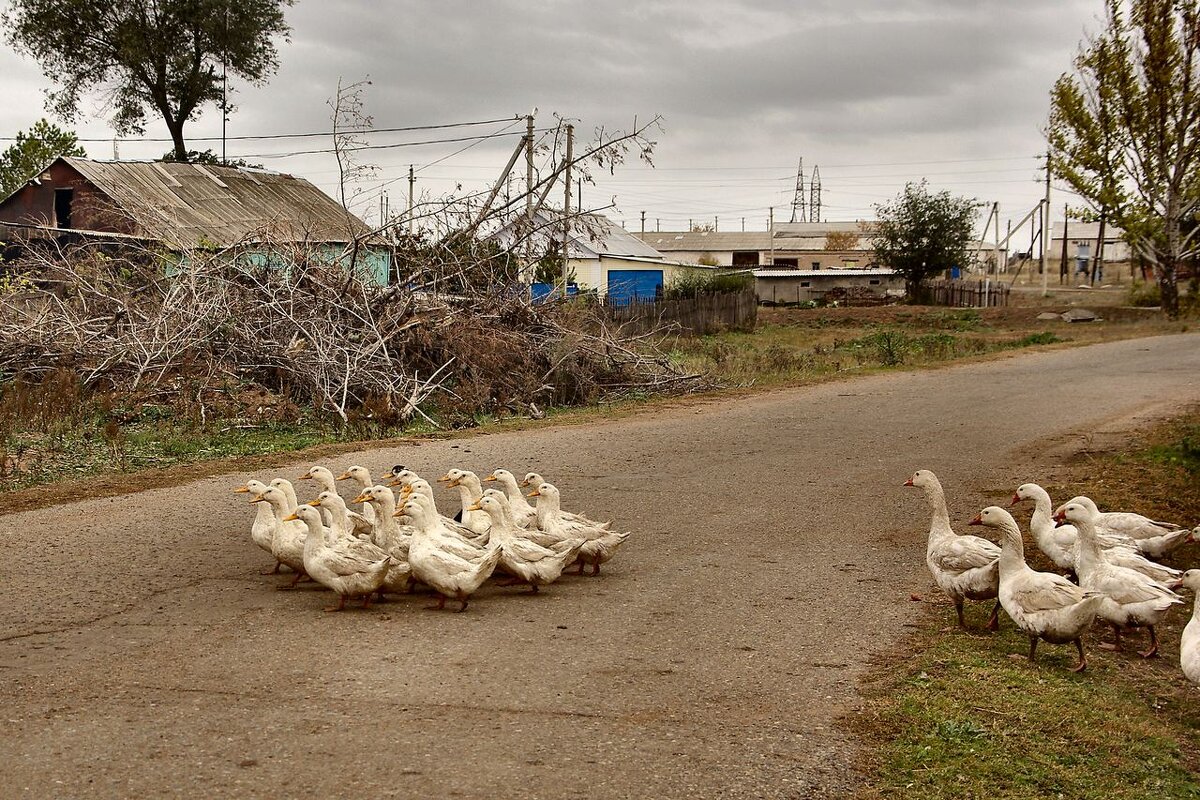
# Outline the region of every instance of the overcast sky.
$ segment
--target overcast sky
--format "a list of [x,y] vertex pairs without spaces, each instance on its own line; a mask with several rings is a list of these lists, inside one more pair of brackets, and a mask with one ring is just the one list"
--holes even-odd
[[[264,88],[239,86],[228,136],[252,136],[328,130],[328,101],[339,80],[372,79],[365,97],[377,129],[503,119],[537,110],[539,128],[553,123],[553,113],[574,119],[583,139],[599,125],[620,129],[661,114],[653,169],[632,163],[584,188],[585,207],[616,206],[604,212],[635,230],[644,209],[649,228],[676,229],[717,218],[720,230],[765,229],[769,206],[782,221],[789,219],[798,160],[821,171],[823,220],[873,218],[873,204],[895,197],[906,181],[927,178],[933,188],[1001,204],[1002,218],[1017,220],[1043,196],[1039,169],[1050,86],[1068,68],[1082,38],[1099,27],[1103,0],[648,0],[622,4],[559,0],[426,1],[300,0],[286,13],[294,33],[280,45],[281,70]],[[469,191],[495,179],[519,137],[505,136],[477,143],[465,142],[371,150],[368,159],[380,167],[376,181],[365,185],[359,211],[370,220],[378,215],[378,184],[386,182],[392,208],[406,203],[408,165],[417,166],[419,192],[442,194],[461,184]],[[11,136],[44,116],[43,90],[49,85],[36,63],[0,45],[0,136]],[[228,153],[307,178],[332,193],[337,174],[332,155],[272,155],[330,147],[327,139],[229,141]],[[376,145],[520,130],[523,124],[496,123],[472,128],[372,135]],[[74,128],[82,138],[112,139],[99,100],[88,102]],[[220,142],[195,140],[220,135],[220,114],[211,110],[185,129],[194,147],[220,149]],[[121,158],[155,158],[170,148],[168,143],[122,141]],[[86,142],[91,157],[113,158],[112,142]],[[1052,202],[1057,220],[1070,196],[1056,189]],[[151,122],[146,137],[166,137],[165,126]]]

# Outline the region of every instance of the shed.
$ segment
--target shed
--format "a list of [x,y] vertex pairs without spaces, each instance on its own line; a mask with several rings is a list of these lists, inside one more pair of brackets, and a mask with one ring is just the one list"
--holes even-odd
[[25,229],[25,238],[42,238],[62,234],[126,236],[158,243],[176,253],[199,249],[222,250],[237,248],[260,260],[272,260],[271,243],[301,245],[331,262],[339,261],[350,242],[360,242],[364,265],[377,282],[386,283],[390,272],[390,253],[383,243],[371,241],[368,226],[308,181],[291,175],[251,168],[150,161],[104,161],[60,156],[0,204],[0,222]]
[[902,296],[904,292],[904,280],[898,273],[886,268],[862,269],[823,269],[819,270],[769,269],[754,269],[756,293],[760,303],[783,304],[793,304],[824,300],[831,291],[840,290],[882,298],[889,296]]

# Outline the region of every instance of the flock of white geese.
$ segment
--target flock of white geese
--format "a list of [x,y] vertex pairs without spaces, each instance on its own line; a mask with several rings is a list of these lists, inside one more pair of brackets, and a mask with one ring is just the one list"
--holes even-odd
[[[340,612],[349,598],[361,598],[364,607],[385,593],[407,593],[421,583],[438,594],[438,610],[449,600],[457,600],[465,612],[470,597],[497,570],[509,576],[506,585],[526,585],[534,592],[556,580],[572,564],[596,576],[631,533],[610,530],[610,524],[561,510],[560,491],[537,473],[528,473],[520,483],[512,472],[499,468],[482,480],[474,472],[452,468],[437,481],[458,489],[462,503],[460,514],[453,520],[438,513],[432,484],[401,464],[392,468],[383,482],[375,483],[368,469],[355,465],[336,476],[327,466],[312,466],[300,479],[313,482],[320,493],[307,504],[298,503],[294,485],[282,476],[265,483],[253,479],[233,491],[248,494],[258,509],[251,528],[251,540],[275,558],[274,574],[286,566],[294,572],[291,587],[306,576],[338,594],[338,604],[325,610]],[[351,510],[338,491],[338,481],[352,481],[360,491],[351,502],[362,506],[360,511]]]
[[[996,600],[987,628],[996,630],[1001,607],[1030,642],[1029,659],[1034,660],[1039,639],[1056,644],[1075,644],[1080,658],[1074,672],[1087,668],[1082,637],[1098,618],[1112,627],[1115,643],[1100,647],[1121,650],[1121,632],[1129,628],[1146,628],[1150,646],[1139,654],[1146,658],[1158,655],[1159,643],[1155,628],[1182,599],[1174,590],[1184,586],[1200,596],[1200,569],[1177,570],[1154,561],[1189,541],[1200,541],[1200,527],[1190,529],[1158,521],[1130,512],[1101,512],[1090,498],[1078,495],[1055,509],[1047,492],[1035,483],[1018,486],[1011,503],[1033,502],[1030,530],[1034,542],[1057,567],[1074,575],[1077,583],[1057,573],[1036,571],[1026,564],[1021,531],[1011,513],[995,505],[982,509],[970,523],[997,530],[1001,545],[979,536],[957,534],[951,527],[944,491],[937,477],[928,470],[918,470],[905,484],[923,489],[932,514],[926,562],[938,587],[952,598],[962,627],[964,600]],[[1196,603],[1181,638],[1180,663],[1190,681],[1200,683],[1200,603]]]

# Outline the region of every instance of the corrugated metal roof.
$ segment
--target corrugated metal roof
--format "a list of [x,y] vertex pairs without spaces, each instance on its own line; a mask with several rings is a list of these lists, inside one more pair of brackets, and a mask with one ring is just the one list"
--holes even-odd
[[[663,260],[663,253],[635,236],[616,223],[601,214],[580,214],[576,223],[572,228],[573,239],[572,249],[578,248],[584,251],[590,251],[597,256],[601,255],[633,257],[644,259]],[[587,257],[585,254],[576,255],[572,252],[572,257]]]
[[244,241],[271,238],[287,241],[342,242],[370,233],[369,227],[308,181],[291,175],[251,169],[168,162],[100,161],[69,157],[63,159],[131,216],[144,235],[179,247],[228,246]]
[[[1066,232],[1069,240],[1081,239],[1088,239],[1095,241],[1099,234],[1099,222],[1086,222],[1071,221],[1066,226]],[[1105,240],[1110,242],[1120,239],[1124,234],[1124,230],[1108,223],[1105,229]],[[1052,222],[1051,238],[1061,240],[1063,236],[1063,228],[1064,222]]]
[[684,251],[757,251],[770,249],[770,237],[766,231],[736,232],[701,232],[682,231],[678,232],[650,232],[634,235],[650,246],[661,252]]
[[896,275],[895,271],[887,268],[861,269],[833,269],[811,270],[787,269],[764,269],[752,270],[755,277],[775,278],[780,277],[796,277],[800,278],[823,277],[831,277],[829,278],[855,276],[888,277]]

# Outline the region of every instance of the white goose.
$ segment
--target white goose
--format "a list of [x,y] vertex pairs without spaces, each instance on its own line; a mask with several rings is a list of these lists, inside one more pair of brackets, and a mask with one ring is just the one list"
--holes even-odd
[[392,557],[367,542],[352,540],[356,547],[349,547],[351,540],[341,539],[332,544],[328,543],[323,531],[320,512],[309,504],[300,507],[284,521],[299,520],[306,525],[307,531],[304,541],[304,567],[309,576],[339,595],[338,605],[324,609],[328,611],[342,611],[348,597],[362,597],[364,609],[369,607],[371,595],[379,590],[385,578]]
[[[1046,490],[1036,484],[1028,483],[1018,487],[1012,501],[1013,506],[1024,500],[1033,500],[1035,505],[1030,524],[1030,532],[1040,549],[1060,568],[1074,572],[1078,554],[1078,535],[1074,526],[1065,523],[1056,526],[1052,518],[1053,514],[1051,500]],[[1133,569],[1155,580],[1166,583],[1177,581],[1181,571],[1149,560],[1136,549],[1136,542],[1126,535],[1097,535],[1103,557],[1111,563]]]
[[293,512],[298,506],[297,494],[292,483],[286,479],[278,477],[271,480],[269,485],[280,490],[285,496],[287,503],[287,513]]
[[[443,546],[448,550],[468,559],[474,558],[489,547],[490,533],[477,534],[464,526],[438,513],[432,494],[432,490],[422,491],[421,484],[428,485],[425,481],[418,481],[404,491],[403,503],[394,514],[398,517],[404,515],[404,507],[411,501],[418,502],[427,514],[427,527],[443,540]],[[411,526],[415,527],[417,523],[410,521]]]
[[[561,508],[561,497],[560,504],[559,515],[561,519],[569,521],[577,522],[584,525],[607,529],[611,527],[611,522],[601,522],[590,519],[583,515],[566,511]],[[535,472],[531,472],[526,474],[524,478],[519,485],[524,488],[530,487],[535,488],[547,482],[543,476]]]
[[461,604],[459,613],[467,609],[470,596],[491,576],[501,556],[501,547],[492,546],[477,552],[472,557],[465,557],[446,548],[444,536],[439,535],[437,521],[421,501],[412,498],[397,511],[411,518],[415,528],[409,551],[409,561],[414,577],[438,592],[440,598],[436,608],[443,609],[447,599],[457,599]]
[[1195,595],[1192,615],[1181,636],[1180,653],[1180,663],[1185,676],[1194,683],[1200,684],[1200,569],[1191,569],[1184,573],[1183,580],[1183,586],[1191,590]]
[[1145,658],[1155,656],[1159,650],[1155,627],[1165,616],[1172,606],[1182,602],[1181,598],[1159,583],[1131,569],[1114,565],[1103,558],[1096,539],[1095,514],[1091,508],[1079,503],[1069,502],[1056,511],[1055,520],[1067,520],[1074,524],[1079,534],[1079,556],[1077,562],[1077,572],[1081,587],[1107,595],[1097,613],[1110,624],[1114,632],[1116,644],[1110,649],[1121,649],[1121,627],[1146,627],[1150,635],[1151,647],[1139,653]]
[[537,498],[537,527],[563,539],[578,537],[585,539],[578,556],[578,574],[583,574],[584,566],[592,566],[591,576],[599,575],[601,565],[612,559],[618,549],[632,533],[611,531],[606,528],[587,525],[563,517],[560,508],[560,491],[551,484],[543,482],[528,495]]
[[[937,586],[953,599],[960,627],[966,628],[963,612],[964,599],[985,600],[997,598],[999,589],[999,569],[1000,547],[985,539],[969,535],[958,535],[951,527],[943,488],[933,472],[919,469],[904,485],[922,488],[932,513],[927,546],[927,564]],[[990,630],[997,630],[1000,604],[997,600],[986,626]]]
[[999,532],[1001,540],[1001,554],[999,562],[999,601],[1017,628],[1030,638],[1029,661],[1034,661],[1039,639],[1058,644],[1075,643],[1080,661],[1073,671],[1082,672],[1087,664],[1081,637],[1092,625],[1104,597],[1101,593],[1087,591],[1054,573],[1035,571],[1025,562],[1021,532],[1010,513],[992,505],[982,510],[969,524],[986,526]]
[[1152,558],[1162,558],[1176,548],[1188,541],[1191,531],[1170,523],[1157,522],[1138,514],[1130,512],[1100,512],[1094,501],[1085,496],[1077,496],[1068,501],[1067,504],[1076,503],[1088,507],[1096,518],[1095,527],[1097,534],[1124,534],[1134,539],[1137,547],[1142,553]]

